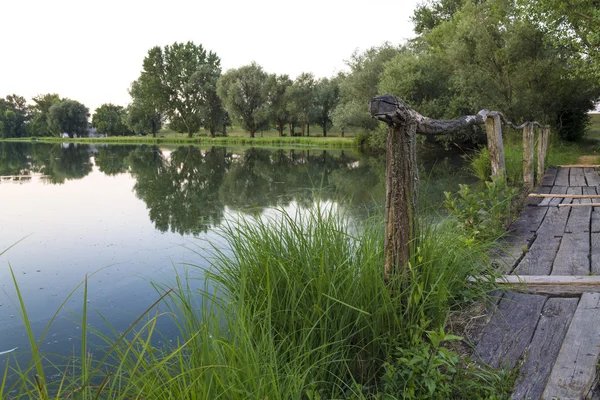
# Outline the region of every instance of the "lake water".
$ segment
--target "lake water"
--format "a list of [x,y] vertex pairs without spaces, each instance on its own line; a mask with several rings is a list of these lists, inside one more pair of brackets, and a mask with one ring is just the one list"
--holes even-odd
[[[11,266],[19,285],[35,333],[39,336],[67,296],[88,276],[89,280],[88,306],[105,316],[117,330],[124,330],[160,296],[150,282],[172,285],[176,272],[183,272],[187,263],[207,267],[201,255],[210,244],[219,246],[222,240],[216,233],[220,225],[245,215],[259,217],[278,207],[303,210],[318,200],[334,203],[354,218],[363,218],[384,202],[384,160],[380,157],[361,155],[349,150],[222,148],[94,145],[23,143],[0,143],[0,252],[14,244],[0,259],[0,352],[18,347],[17,356],[27,358],[28,344],[10,271]],[[81,287],[60,311],[44,341],[43,350],[64,355],[76,353],[81,328],[74,321],[83,308]],[[429,200],[438,204],[443,190],[457,190],[456,184],[471,180],[459,160],[446,154],[444,159],[428,160],[423,168]],[[107,329],[96,311],[90,311],[89,324],[101,330]],[[166,341],[175,334],[174,328],[166,322],[159,328]],[[10,355],[0,355],[1,364]],[[194,275],[202,277],[196,268]]]

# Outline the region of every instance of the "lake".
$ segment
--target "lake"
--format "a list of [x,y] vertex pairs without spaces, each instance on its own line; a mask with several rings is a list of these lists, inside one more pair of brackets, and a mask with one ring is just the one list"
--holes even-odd
[[[119,331],[123,331],[160,296],[150,282],[171,286],[176,273],[182,273],[189,267],[201,286],[201,270],[187,265],[209,266],[203,257],[210,246],[222,246],[219,227],[242,216],[260,217],[279,207],[300,211],[322,201],[335,204],[352,218],[365,218],[380,211],[384,202],[385,160],[379,156],[369,156],[346,150],[286,149],[97,145],[1,142],[0,147],[0,252],[14,245],[0,257],[0,352],[18,347],[12,355],[27,360],[29,347],[10,270],[12,266],[36,336],[41,334],[55,312],[60,310],[44,341],[43,350],[60,355],[77,354],[80,330],[76,320],[82,309],[83,293],[81,286],[61,309],[63,300],[88,276],[89,325],[103,332],[109,332],[99,312]],[[439,209],[444,190],[457,190],[457,183],[473,181],[460,158],[451,153],[422,155],[421,175],[427,199]],[[173,340],[176,330],[166,320],[159,329],[165,341]],[[0,362],[5,362],[8,355],[0,355]]]

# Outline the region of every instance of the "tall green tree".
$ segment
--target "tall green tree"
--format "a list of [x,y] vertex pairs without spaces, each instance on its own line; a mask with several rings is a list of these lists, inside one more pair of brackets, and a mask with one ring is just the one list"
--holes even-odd
[[75,133],[79,136],[87,134],[89,124],[88,120],[89,116],[89,109],[82,104],[74,100],[66,99],[52,105],[49,109],[48,123],[52,132],[56,132],[60,135],[62,133],[67,133],[71,138]]
[[302,73],[296,78],[291,86],[287,88],[286,92],[289,99],[288,104],[288,108],[291,114],[295,115],[301,125],[302,136],[305,136],[305,132],[310,137],[310,124],[315,112],[315,88],[316,82],[313,73]]
[[129,129],[125,122],[126,120],[126,111],[124,107],[108,103],[102,105],[96,109],[92,119],[92,126],[97,129],[98,133],[104,134],[108,136],[124,136],[133,134],[133,131]]
[[257,64],[254,61],[252,64],[235,69],[230,70],[223,74],[219,80],[217,88],[218,94],[230,116],[240,121],[242,128],[249,132],[251,138],[255,138],[255,132],[267,123],[269,115],[267,105],[267,94],[266,85],[268,78],[268,74]]
[[536,24],[540,30],[546,32],[549,39],[556,47],[567,47],[577,52],[579,56],[574,64],[578,73],[595,75],[596,79],[600,79],[600,3],[596,0],[543,0],[531,1],[519,0],[518,3],[529,20]]
[[291,114],[289,110],[289,97],[286,91],[293,83],[288,75],[279,75],[273,74],[268,77],[266,84],[268,112],[271,122],[277,130],[280,136],[283,136],[284,127],[291,121]]
[[28,108],[24,97],[13,94],[8,96],[5,98],[0,98],[0,137],[5,138],[14,138],[27,136],[27,124],[30,119],[29,109]]
[[331,117],[331,113],[336,106],[339,100],[339,92],[340,92],[338,79],[334,78],[333,79],[323,78],[316,82],[314,90],[315,94],[314,99],[314,116],[315,120],[322,128],[323,136],[327,136],[327,132],[328,126],[330,126],[332,122]]
[[127,108],[125,119],[125,123],[131,131],[139,135],[146,135],[151,134],[156,138],[156,134],[162,127],[163,118],[158,103],[150,96],[146,95],[144,87],[136,79],[132,84],[129,90],[132,101]]
[[34,104],[30,108],[32,119],[29,125],[29,131],[31,136],[54,136],[59,132],[54,132],[51,128],[49,121],[49,111],[51,106],[61,101],[61,100],[58,94],[45,94],[34,97],[33,100]]
[[367,131],[374,131],[378,126],[378,122],[372,118],[368,112],[366,105],[370,99],[380,94],[379,85],[380,79],[386,63],[400,52],[399,48],[386,43],[378,47],[371,48],[361,53],[356,51],[347,62],[350,72],[340,77],[340,101],[332,113],[333,124],[341,128],[353,127]]
[[190,137],[204,125],[211,129],[215,119],[207,120],[212,113],[209,108],[215,109],[216,96],[214,96],[216,83],[221,72],[220,60],[216,53],[207,51],[202,46],[188,42],[168,45],[163,48],[157,47],[150,49],[143,63],[143,69],[138,81],[140,87],[140,95],[166,115],[172,126],[181,132],[186,132]]

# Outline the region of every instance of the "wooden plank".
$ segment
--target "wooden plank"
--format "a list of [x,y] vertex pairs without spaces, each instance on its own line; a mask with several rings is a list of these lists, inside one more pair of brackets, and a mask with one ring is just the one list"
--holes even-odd
[[585,177],[583,168],[569,168],[569,186],[585,186],[587,185]]
[[596,207],[595,206],[592,210],[591,223],[591,231],[594,232],[600,232],[600,209]]
[[590,274],[600,274],[600,233],[596,232],[592,232],[591,234],[590,265]]
[[[551,198],[560,198],[583,199],[589,199],[600,198],[600,195],[595,194],[585,195],[563,194],[564,195],[556,194],[533,193],[529,193],[528,197]],[[592,188],[587,187],[585,188],[581,188],[584,189],[594,189]]]
[[557,172],[557,168],[555,167],[551,167],[546,170],[546,172],[543,177],[542,180],[541,185],[544,186],[553,186]]
[[572,204],[559,204],[560,207],[600,207],[600,203],[574,203]]
[[[556,206],[561,203],[562,199],[563,198],[544,198],[539,204],[539,206]],[[550,194],[566,194],[567,192],[567,186],[553,186],[551,189]]]
[[600,301],[600,293],[586,293],[582,295],[552,370],[542,398],[547,399],[557,398],[564,399],[583,399],[590,390],[596,376],[596,369],[600,352]]
[[569,207],[563,207],[559,208],[549,208],[544,219],[538,230],[538,235],[561,236],[564,234],[564,231],[568,217],[571,211]]
[[569,164],[567,165],[559,165],[556,167],[563,168],[600,168],[600,165],[594,164]]
[[533,337],[525,356],[525,360],[519,369],[519,373],[511,399],[539,399],[542,395],[568,328],[578,304],[578,298],[550,298],[545,304],[539,321]]
[[600,178],[597,171],[595,169],[591,168],[584,168],[584,173],[587,183],[588,186],[600,186]]
[[[543,199],[542,198],[532,197],[528,197],[526,200],[526,205],[539,205]],[[550,194],[551,188],[550,186],[541,186],[537,188],[536,193],[539,194]]]
[[555,179],[554,185],[559,186],[569,186],[569,168],[559,168]]
[[524,241],[529,241],[532,237],[531,232],[536,232],[544,219],[548,211],[548,207],[526,207],[515,221],[510,226],[508,234],[512,236],[524,236]]
[[577,232],[564,234],[561,241],[559,249],[554,260],[551,275],[588,275],[590,271],[590,261],[588,256],[590,252],[590,243],[589,232]]
[[514,368],[532,339],[541,312],[547,296],[513,293],[509,292],[505,294],[496,311],[485,328],[480,341],[477,345],[475,353],[478,359],[494,367],[506,367],[510,369]]
[[500,285],[522,293],[543,294],[556,296],[577,295],[587,292],[600,292],[600,276],[545,276],[523,275],[519,276],[515,275],[504,275],[495,280]]
[[569,233],[580,232],[589,232],[591,223],[591,216],[592,208],[590,205],[589,199],[573,199],[573,203],[569,206],[574,207],[571,211],[565,228],[565,232]]
[[514,271],[515,274],[520,275],[549,275],[551,272],[555,257],[560,245],[561,238],[550,235],[538,235],[528,251],[520,261]]

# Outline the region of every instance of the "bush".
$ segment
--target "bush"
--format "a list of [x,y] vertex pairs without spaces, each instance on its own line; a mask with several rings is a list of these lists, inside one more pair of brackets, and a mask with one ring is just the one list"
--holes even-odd
[[501,236],[510,221],[512,199],[518,194],[518,189],[508,186],[503,178],[496,178],[491,181],[485,182],[485,188],[480,191],[472,191],[468,185],[461,184],[458,192],[454,195],[446,191],[444,205],[456,220],[458,230],[462,232],[464,239],[470,241],[477,240],[481,241],[492,240]]

